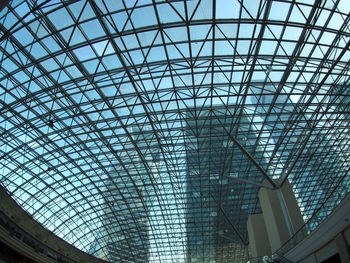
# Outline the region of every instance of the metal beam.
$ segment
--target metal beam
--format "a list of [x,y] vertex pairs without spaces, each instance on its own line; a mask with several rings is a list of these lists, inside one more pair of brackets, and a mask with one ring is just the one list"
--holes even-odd
[[229,217],[226,213],[224,209],[223,209],[221,205],[219,205],[219,208],[220,210],[223,214],[225,218],[239,238],[244,245],[247,246],[249,245],[249,242],[246,241],[240,233],[239,231],[233,223]]
[[7,6],[10,1],[11,0],[4,0],[0,1],[0,12]]
[[263,183],[259,183],[246,179],[236,177],[232,177],[227,175],[222,175],[225,177],[229,179],[235,180],[243,183],[253,185],[258,187],[265,188],[272,190],[275,189],[273,186],[264,184]]
[[254,157],[250,155],[248,151],[246,150],[244,146],[239,143],[237,139],[233,137],[225,127],[220,119],[216,114],[215,111],[212,111],[212,112],[220,123],[227,134],[227,135],[236,145],[242,152],[253,164],[261,173],[273,187],[274,188],[278,187],[276,185],[266,172],[261,166],[254,158]]

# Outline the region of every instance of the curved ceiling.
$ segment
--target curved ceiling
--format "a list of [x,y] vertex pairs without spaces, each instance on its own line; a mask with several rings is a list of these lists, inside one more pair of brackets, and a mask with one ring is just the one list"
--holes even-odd
[[261,212],[257,196],[260,187],[275,188],[288,179],[292,185],[305,220],[309,219],[326,200],[330,201],[328,212],[348,193],[349,145],[349,85],[350,6],[347,0],[310,1],[306,0],[210,0],[74,1],[70,0],[44,1],[11,1],[0,13],[0,124],[1,184],[22,207],[46,228],[83,251],[113,262],[239,262],[245,260],[247,239],[246,222],[248,215]]

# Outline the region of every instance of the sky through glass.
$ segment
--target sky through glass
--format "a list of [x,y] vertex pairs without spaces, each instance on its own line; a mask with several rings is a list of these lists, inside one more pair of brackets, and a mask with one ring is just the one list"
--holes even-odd
[[273,187],[289,179],[306,222],[326,199],[330,197],[329,213],[349,191],[349,117],[350,3],[346,0],[313,1],[309,0],[179,0],[151,1],[75,0],[27,1],[12,0],[0,13],[0,182],[22,208],[45,227],[77,248],[112,262],[137,262],[146,258],[150,262],[243,262],[246,258],[247,231],[246,222],[248,215],[261,212],[257,194],[260,187]]

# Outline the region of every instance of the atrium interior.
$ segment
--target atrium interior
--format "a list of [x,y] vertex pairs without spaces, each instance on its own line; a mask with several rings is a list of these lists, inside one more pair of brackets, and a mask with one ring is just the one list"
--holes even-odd
[[350,0],[2,0],[0,4],[0,263],[21,262],[110,263],[129,262],[145,263],[318,262],[350,262],[350,175]]

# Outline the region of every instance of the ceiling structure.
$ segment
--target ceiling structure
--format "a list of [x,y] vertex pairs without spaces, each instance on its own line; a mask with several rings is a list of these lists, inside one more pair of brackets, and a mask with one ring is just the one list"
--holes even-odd
[[46,228],[81,250],[113,262],[240,262],[246,259],[247,232],[246,227],[247,215],[261,212],[257,195],[259,187],[276,188],[288,179],[292,185],[305,220],[309,219],[327,199],[330,211],[349,191],[349,117],[350,5],[347,0],[312,1],[308,0],[215,0],[116,1],[108,0],[56,1],[12,0],[0,13],[0,158],[1,184],[19,205]]

